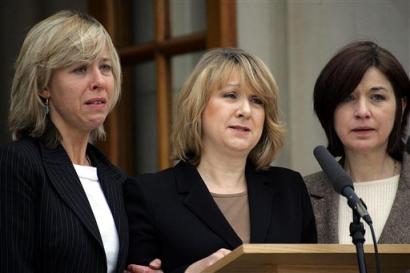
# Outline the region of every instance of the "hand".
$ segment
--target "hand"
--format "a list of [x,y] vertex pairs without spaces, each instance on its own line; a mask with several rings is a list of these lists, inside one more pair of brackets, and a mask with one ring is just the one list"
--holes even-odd
[[150,262],[149,266],[145,266],[133,264],[128,265],[127,269],[128,270],[124,272],[135,273],[163,273],[163,271],[161,269],[161,260],[159,259],[154,259],[154,260]]
[[210,255],[192,264],[186,269],[185,273],[197,273],[201,272],[206,268],[212,265],[222,258],[230,253],[232,251],[222,248]]

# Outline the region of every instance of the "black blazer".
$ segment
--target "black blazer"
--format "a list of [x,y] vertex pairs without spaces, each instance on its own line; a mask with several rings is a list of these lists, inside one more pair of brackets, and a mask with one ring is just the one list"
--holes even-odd
[[[102,241],[91,207],[70,159],[61,145],[55,149],[48,149],[36,139],[26,138],[20,141],[14,142],[0,147],[0,273],[25,273],[32,272],[45,273],[49,272],[70,273],[107,273],[106,259]],[[114,219],[119,236],[120,248],[116,273],[122,273],[125,266],[128,246],[128,229],[122,194],[122,183],[126,180],[126,176],[117,169],[93,146],[89,145],[87,149],[87,153],[97,171],[101,185]]]
[[[217,206],[195,167],[187,163],[181,162],[174,167],[155,174],[144,175],[133,181],[127,181],[124,185],[124,190],[127,212],[129,218],[130,236],[129,263],[146,264],[156,257],[161,259],[164,272],[184,272],[187,266],[207,256],[221,248],[234,249],[243,243],[232,228]],[[316,232],[314,218],[308,194],[302,178],[299,173],[284,168],[272,167],[266,171],[256,171],[249,163],[246,168],[246,175],[250,213],[251,243],[316,243]]]

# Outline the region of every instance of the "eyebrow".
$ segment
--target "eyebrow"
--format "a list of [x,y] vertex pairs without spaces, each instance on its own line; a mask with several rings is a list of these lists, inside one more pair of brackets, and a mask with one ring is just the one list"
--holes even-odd
[[378,91],[387,91],[387,88],[382,86],[373,86],[375,87],[371,87],[370,90],[371,91],[375,91],[373,92]]
[[228,83],[224,86],[228,86],[239,87],[240,85],[240,83]]

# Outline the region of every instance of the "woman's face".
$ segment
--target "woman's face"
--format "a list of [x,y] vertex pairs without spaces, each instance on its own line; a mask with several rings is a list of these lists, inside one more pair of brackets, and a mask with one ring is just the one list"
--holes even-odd
[[240,77],[236,71],[233,71],[230,76],[226,84],[220,90],[212,90],[209,100],[202,115],[202,125],[203,133],[202,138],[203,150],[209,151],[211,150],[240,153],[247,156],[252,149],[256,146],[261,136],[263,129],[265,117],[265,112],[263,103],[254,93],[252,89],[247,85],[240,81]]
[[83,132],[88,133],[92,130],[99,127],[103,123],[109,112],[112,101],[114,86],[114,78],[112,72],[112,66],[110,56],[105,48],[92,63],[78,63],[65,68],[58,69],[53,72],[48,87],[40,94],[49,99],[50,115],[52,121],[62,134],[66,132]]
[[380,72],[377,68],[371,67],[365,73],[361,81],[353,92],[342,102],[337,107],[334,115],[335,129],[337,134],[344,146],[345,152],[359,152],[386,151],[388,143],[388,139],[394,125],[396,109],[396,100],[392,85],[384,74]]

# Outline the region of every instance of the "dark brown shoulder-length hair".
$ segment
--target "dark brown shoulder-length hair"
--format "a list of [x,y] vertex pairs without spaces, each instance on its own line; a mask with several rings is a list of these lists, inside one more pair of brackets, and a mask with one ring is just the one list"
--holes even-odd
[[403,138],[407,121],[407,114],[409,110],[408,103],[402,110],[402,101],[408,102],[410,88],[410,81],[403,67],[393,54],[371,41],[360,41],[351,43],[342,48],[325,66],[321,72],[314,86],[314,110],[321,124],[325,131],[328,141],[328,150],[335,156],[344,156],[344,150],[343,145],[336,133],[334,126],[334,112],[338,105],[350,94],[351,94],[361,81],[363,76],[369,68],[375,67],[387,77],[393,88],[396,101],[396,111],[394,125],[389,137],[387,151],[395,160],[401,160],[404,146]]

